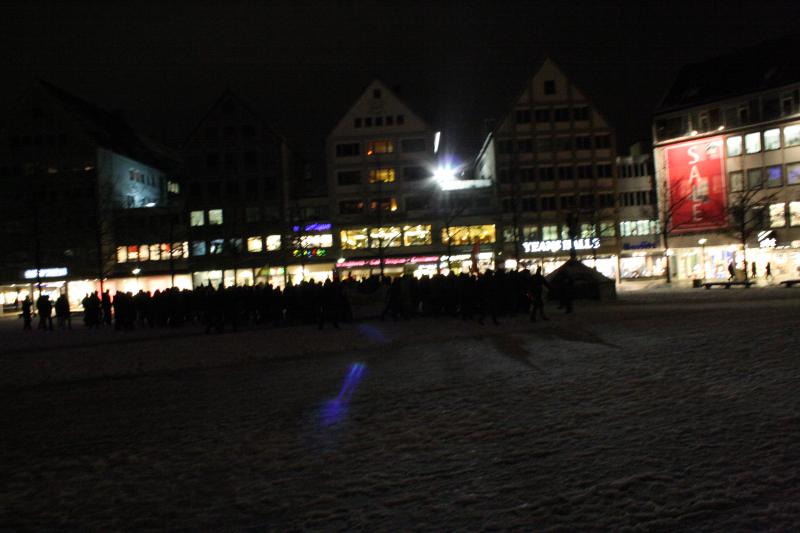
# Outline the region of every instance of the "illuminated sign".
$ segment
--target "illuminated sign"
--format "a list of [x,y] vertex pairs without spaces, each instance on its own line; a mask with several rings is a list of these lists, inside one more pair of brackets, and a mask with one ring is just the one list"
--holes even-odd
[[567,251],[571,250],[573,241],[575,250],[583,250],[596,249],[600,247],[600,238],[583,239],[576,239],[572,241],[568,239],[560,240],[534,241],[523,242],[522,246],[525,252],[529,253],[544,252],[550,252]]
[[642,241],[639,243],[623,243],[623,250],[630,250],[649,249],[658,247],[654,242],[646,241]]
[[671,232],[682,233],[727,228],[728,224],[726,214],[727,199],[723,151],[723,136],[683,143],[665,148],[665,154],[671,214]]
[[66,267],[62,267],[58,268],[53,268],[39,269],[37,277],[37,269],[29,269],[24,272],[24,279],[35,279],[39,277],[44,278],[51,278],[62,277],[67,276],[68,271]]
[[775,248],[777,245],[777,240],[775,237],[773,230],[768,230],[764,231],[760,231],[757,236],[758,243],[760,248]]
[[460,180],[456,179],[441,181],[439,183],[441,190],[446,191],[487,188],[492,186],[492,181],[487,179]]
[[[332,223],[311,223],[303,226],[303,231],[307,232],[320,231],[329,231],[332,227]],[[298,232],[301,230],[301,226],[297,225],[293,225],[293,232]]]
[[323,257],[327,255],[327,250],[323,248],[311,248],[309,249],[297,249],[293,250],[293,257]]
[[[385,258],[383,262],[385,266],[390,265],[417,264],[424,263],[434,263],[438,262],[439,258],[438,256],[412,256],[414,257],[401,258],[393,257]],[[380,266],[380,259],[375,258],[371,259],[348,260],[336,264],[337,268],[346,268],[373,267]]]

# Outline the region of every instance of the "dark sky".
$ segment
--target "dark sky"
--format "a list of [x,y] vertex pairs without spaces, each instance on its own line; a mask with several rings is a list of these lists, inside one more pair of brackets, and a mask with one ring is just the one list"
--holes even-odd
[[649,135],[650,115],[680,66],[769,38],[796,32],[800,1],[621,2],[617,1],[487,2],[452,1],[328,2],[119,2],[111,1],[0,2],[0,98],[7,106],[38,76],[109,109],[122,109],[138,129],[167,144],[178,146],[224,88],[231,87],[250,102],[315,159],[321,157],[324,137],[372,77],[381,77],[425,117],[443,129],[462,156],[471,155],[482,139],[482,119],[498,117],[508,106],[544,53],[551,53],[617,127],[621,146]]

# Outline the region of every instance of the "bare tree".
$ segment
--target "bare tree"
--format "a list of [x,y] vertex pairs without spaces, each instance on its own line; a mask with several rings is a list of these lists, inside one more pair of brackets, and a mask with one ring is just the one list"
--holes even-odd
[[[679,182],[675,182],[670,185],[669,180],[665,178],[658,189],[658,197],[660,228],[660,232],[665,251],[669,250],[669,239],[672,232],[679,231],[685,224],[676,221],[675,214],[683,209],[687,202],[691,201],[692,195],[691,191],[685,193],[681,190]],[[667,257],[665,272],[666,274],[666,283],[671,283],[672,275],[669,257]]]
[[770,193],[765,187],[764,180],[756,184],[749,184],[741,190],[730,195],[726,212],[731,223],[730,233],[742,247],[745,280],[749,280],[749,273],[747,259],[747,243],[754,234],[770,226],[769,205],[776,199],[777,193]]

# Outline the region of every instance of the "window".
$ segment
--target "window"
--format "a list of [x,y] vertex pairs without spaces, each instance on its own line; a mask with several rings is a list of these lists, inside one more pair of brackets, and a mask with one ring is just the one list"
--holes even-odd
[[774,165],[766,168],[767,176],[767,187],[780,187],[782,184],[782,165]]
[[531,122],[531,114],[529,109],[520,109],[522,110],[517,110],[515,115],[517,124],[527,124]]
[[261,211],[259,207],[245,207],[245,221],[248,223],[253,223],[261,221]]
[[743,171],[732,171],[729,174],[730,191],[737,192],[742,191],[744,187],[743,180]]
[[347,143],[345,144],[340,144],[336,145],[336,157],[351,157],[359,155],[359,143]]
[[747,170],[747,178],[748,188],[752,189],[761,187],[763,184],[762,168],[756,168]]
[[592,165],[588,164],[581,164],[576,167],[577,169],[577,175],[579,179],[591,179],[593,176],[593,169]]
[[373,169],[369,171],[369,183],[389,183],[395,181],[395,168],[381,168],[379,169]]
[[365,117],[364,119],[364,123],[365,127],[371,127],[372,125],[372,117]]
[[405,139],[401,140],[401,148],[402,152],[407,152],[411,153],[418,152],[424,152],[426,149],[426,140],[423,138],[417,138],[413,139]]
[[604,163],[596,165],[597,173],[597,178],[605,178],[612,177],[612,165],[609,163]]
[[575,137],[575,148],[578,150],[590,150],[592,145],[591,140],[592,139],[590,135],[579,135]]
[[631,221],[620,221],[620,235],[624,237],[650,235],[657,234],[659,230],[658,221],[656,220],[635,220]]
[[791,163],[786,165],[787,184],[791,185],[800,184],[800,163]]
[[361,180],[361,172],[358,170],[350,170],[346,171],[339,171],[337,174],[337,181],[339,186],[355,185],[359,184]]
[[424,210],[430,208],[430,196],[408,196],[405,200],[406,211],[407,210],[411,211],[416,210]]
[[542,228],[542,240],[546,241],[551,240],[556,240],[559,238],[558,231],[558,225],[543,225]]
[[734,157],[742,155],[742,136],[735,136],[733,137],[729,137],[726,139],[727,149],[727,153],[728,157]]
[[540,108],[534,110],[534,118],[535,122],[540,123],[550,123],[550,108]]
[[397,211],[398,206],[395,198],[381,198],[377,199],[372,199],[370,202],[370,210],[374,211],[379,208],[384,211],[390,211],[392,212]]
[[747,154],[757,153],[761,151],[761,136],[760,132],[756,132],[745,135],[745,149]]
[[538,169],[539,179],[545,181],[550,181],[554,180],[554,167],[548,166],[539,166]]
[[332,234],[308,234],[299,236],[300,247],[305,248],[330,248],[333,244],[333,238]]
[[553,137],[536,137],[537,152],[553,152]]
[[738,109],[739,124],[742,125],[749,123],[749,109],[747,105],[740,105]]
[[495,225],[489,225],[457,226],[442,229],[442,242],[446,245],[449,241],[454,245],[465,245],[477,243],[484,244],[490,244],[495,242]]
[[381,116],[379,116],[374,118],[375,126],[382,126],[383,124],[383,117]]
[[555,80],[545,80],[543,86],[544,94],[547,95],[554,95],[556,90],[555,87]]
[[583,194],[579,196],[579,207],[583,209],[594,208],[594,196],[590,194]]
[[393,115],[389,115],[385,117],[387,127],[388,126],[393,126],[394,124],[394,117]]
[[364,202],[359,200],[347,200],[339,203],[339,210],[340,214],[346,215],[353,214],[358,214],[363,212],[364,208]]
[[614,193],[602,193],[598,195],[598,202],[600,208],[614,208]]
[[512,141],[507,139],[503,139],[498,141],[497,145],[497,149],[498,153],[503,154],[508,154],[513,152],[513,145]]
[[263,239],[259,236],[252,237],[247,237],[247,251],[253,253],[257,253],[262,252],[263,248]]
[[208,254],[213,255],[218,255],[223,253],[224,249],[224,239],[214,239],[209,242]]
[[556,210],[556,201],[555,197],[551,196],[544,196],[540,198],[540,205],[542,211],[552,211]]
[[116,255],[117,259],[117,263],[125,263],[127,260],[127,248],[124,246],[121,246],[117,247],[117,253]]
[[517,141],[518,153],[530,153],[532,150],[532,143],[530,139],[522,139]]
[[194,227],[199,226],[203,226],[205,223],[204,215],[204,211],[200,210],[195,211],[190,211],[190,226]]
[[151,261],[159,261],[161,258],[160,249],[160,245],[158,244],[151,244],[149,247],[149,257]]
[[770,227],[774,228],[778,228],[786,226],[785,207],[785,203],[778,203],[776,204],[770,204],[769,208],[770,222]]
[[791,226],[800,226],[800,201],[793,201],[789,203],[789,222]]
[[574,178],[573,166],[558,166],[558,178],[561,180],[569,180]]
[[212,209],[208,211],[208,225],[223,225],[223,209]]
[[764,131],[764,150],[775,150],[780,148],[780,129],[776,128]]
[[371,141],[367,143],[367,155],[370,156],[378,154],[386,154],[394,152],[394,142],[387,140],[380,140],[376,141]]
[[400,115],[396,115],[396,121],[397,125],[403,125],[404,123],[404,115],[402,114],[398,114]]
[[613,221],[601,221],[599,227],[599,237],[612,237],[616,235],[616,230],[615,225]]
[[431,225],[418,225],[414,226],[403,226],[403,246],[432,245],[432,236]]
[[608,134],[604,134],[600,135],[595,135],[595,148],[600,149],[606,149],[610,148],[611,144],[611,136]]
[[528,212],[535,212],[537,209],[537,199],[534,197],[523,197],[521,200],[521,210]]
[[275,251],[281,248],[281,235],[268,235],[266,239],[266,247],[267,251]]
[[191,246],[191,256],[201,256],[206,255],[206,241],[192,241]]
[[530,182],[534,181],[535,177],[534,169],[530,167],[524,167],[519,169],[520,181],[525,182]]
[[393,247],[397,247],[401,246],[402,240],[400,227],[380,227],[376,228],[370,228],[369,237],[370,235],[370,248]]
[[555,122],[569,122],[569,108],[565,107],[558,107],[554,109],[554,118]]
[[573,107],[573,119],[576,121],[587,121],[589,118],[589,110],[588,106]]
[[800,145],[800,124],[788,126],[784,128],[784,142],[785,146],[793,146]]
[[340,232],[341,246],[342,249],[365,249],[368,245],[368,232],[366,228],[361,229],[345,230]]
[[555,147],[556,151],[570,151],[572,148],[572,141],[571,137],[567,136],[560,136],[555,138]]
[[573,195],[569,195],[567,196],[561,196],[560,198],[561,210],[565,210],[573,208],[576,206],[576,197]]

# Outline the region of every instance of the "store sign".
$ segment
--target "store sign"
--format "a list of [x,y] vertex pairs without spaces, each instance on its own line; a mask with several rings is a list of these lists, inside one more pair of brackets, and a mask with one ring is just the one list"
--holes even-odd
[[727,201],[724,162],[723,136],[683,143],[665,148],[665,153],[671,215],[671,233],[682,233],[727,228],[728,224],[726,213]]
[[[302,230],[305,232],[324,231],[329,231],[332,227],[332,223],[313,223],[302,226]],[[297,225],[293,225],[293,232],[299,232],[301,229],[301,226]]]
[[642,241],[638,243],[623,243],[623,250],[632,250],[651,249],[657,247],[656,243],[648,241]]
[[323,248],[308,248],[306,249],[297,249],[293,250],[293,257],[323,257],[327,256],[327,250]]
[[523,250],[527,253],[567,251],[571,250],[573,241],[575,250],[583,250],[596,249],[600,247],[600,238],[583,238],[572,241],[568,239],[560,240],[534,241],[528,241],[522,243]]
[[[401,258],[393,257],[385,258],[383,262],[384,266],[411,264],[434,263],[439,260],[439,256],[412,256],[414,257]],[[357,260],[347,260],[336,264],[337,268],[344,268],[375,267],[380,266],[380,259],[376,258],[371,259]]]
[[24,277],[25,279],[50,278],[65,277],[68,273],[68,269],[65,267],[58,268],[53,268],[39,269],[37,274],[37,269],[29,269],[24,272]]

